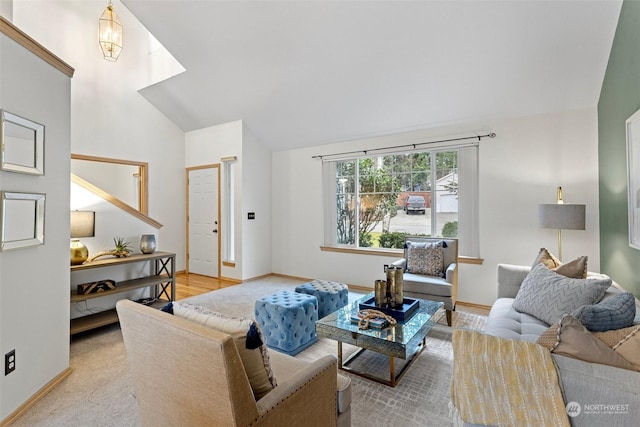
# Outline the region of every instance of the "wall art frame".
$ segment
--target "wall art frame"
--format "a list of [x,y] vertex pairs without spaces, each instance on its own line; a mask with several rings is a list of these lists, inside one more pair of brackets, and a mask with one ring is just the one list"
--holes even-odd
[[1,214],[0,247],[0,251],[4,251],[26,247],[40,245],[44,245],[45,233],[44,227],[45,221],[45,207],[46,195],[39,193],[25,193],[2,191],[0,208]]
[[44,175],[45,160],[44,158],[45,126],[25,118],[19,116],[4,110],[0,110],[0,141],[1,153],[0,170],[35,175]]
[[626,139],[627,170],[628,188],[628,219],[629,241],[630,247],[640,250],[640,109],[625,121]]

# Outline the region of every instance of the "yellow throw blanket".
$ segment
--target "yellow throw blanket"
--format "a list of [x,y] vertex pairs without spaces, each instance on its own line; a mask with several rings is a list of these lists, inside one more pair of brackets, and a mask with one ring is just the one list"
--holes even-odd
[[570,425],[563,400],[558,376],[550,352],[539,345],[523,341],[506,339],[466,330],[453,330],[453,350],[454,358],[451,388],[451,401],[453,413],[466,423],[496,426],[532,426],[539,427],[548,426],[557,427]]

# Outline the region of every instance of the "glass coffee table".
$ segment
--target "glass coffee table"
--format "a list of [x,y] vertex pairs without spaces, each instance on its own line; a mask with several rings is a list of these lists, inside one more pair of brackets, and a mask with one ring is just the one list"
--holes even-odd
[[[371,299],[375,293],[372,292],[323,318],[316,322],[316,331],[319,336],[336,340],[338,345],[338,368],[392,387],[396,386],[409,366],[424,349],[426,337],[435,324],[434,314],[443,307],[444,303],[425,300],[419,300],[419,306],[415,313],[403,323],[399,322],[394,326],[381,329],[371,328],[364,330],[358,329],[358,324],[351,321],[351,316],[359,312],[359,303]],[[389,380],[385,379],[362,370],[357,370],[348,366],[352,362],[366,350],[383,354],[389,356]],[[343,361],[342,343],[350,344],[361,348],[347,359]],[[407,361],[397,375],[395,371],[395,358],[400,358]]]

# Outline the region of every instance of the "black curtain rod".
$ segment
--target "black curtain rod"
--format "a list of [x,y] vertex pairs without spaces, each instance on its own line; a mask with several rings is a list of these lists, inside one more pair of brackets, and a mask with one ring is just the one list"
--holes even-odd
[[372,152],[382,151],[387,150],[401,148],[410,148],[410,147],[414,149],[419,146],[431,144],[440,143],[460,141],[466,140],[477,139],[479,143],[482,138],[493,138],[497,135],[493,132],[488,134],[465,137],[454,138],[410,144],[401,145],[381,148],[376,148],[368,150],[361,150],[339,153],[312,156],[312,158],[316,158],[323,159],[323,157],[343,156],[346,155],[362,153],[366,155]]

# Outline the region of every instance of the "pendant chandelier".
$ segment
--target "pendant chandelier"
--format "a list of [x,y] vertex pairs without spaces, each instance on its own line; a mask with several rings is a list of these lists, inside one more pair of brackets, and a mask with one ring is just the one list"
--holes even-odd
[[109,4],[103,13],[99,20],[99,42],[104,58],[109,61],[117,61],[118,58],[122,50],[123,28],[117,15],[113,10],[113,6],[110,0]]

